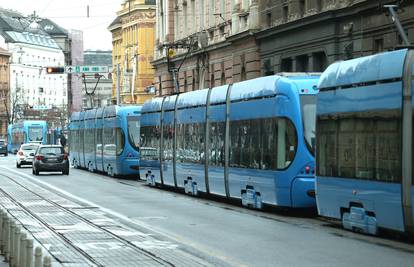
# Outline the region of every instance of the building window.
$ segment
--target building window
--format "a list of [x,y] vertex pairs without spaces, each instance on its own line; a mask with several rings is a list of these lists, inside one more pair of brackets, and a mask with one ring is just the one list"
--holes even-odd
[[245,66],[242,66],[241,71],[241,81],[247,80],[246,79],[246,71]]
[[210,11],[209,22],[209,26],[212,27],[215,25],[215,6],[214,4],[216,0],[210,0],[209,7],[210,5]]
[[308,71],[308,65],[309,59],[307,55],[296,56],[296,70],[294,71],[300,72],[304,72]]
[[43,87],[39,87],[38,90],[40,94],[44,93],[44,88]]
[[199,15],[200,19],[200,30],[204,30],[204,24],[205,16],[204,18],[205,8],[205,4],[204,0],[200,0],[200,17]]
[[269,11],[266,15],[266,25],[268,28],[272,26],[272,13],[270,12]]
[[322,72],[326,69],[327,65],[327,60],[326,56],[324,52],[318,52],[313,54],[313,68],[315,69],[311,70],[317,72]]
[[283,22],[287,22],[288,20],[288,15],[289,9],[288,5],[284,5],[283,7],[282,14]]
[[214,88],[215,86],[215,81],[214,74],[215,73],[211,74],[210,87],[210,88]]
[[317,0],[316,3],[316,5],[317,11],[321,11],[322,9],[322,0]]
[[305,0],[300,0],[299,3],[299,9],[300,17],[303,17],[305,14]]
[[192,27],[191,32],[195,32],[196,30],[196,21],[195,6],[195,0],[191,0],[191,9]]
[[225,85],[226,83],[225,75],[224,70],[221,74],[221,85]]
[[374,47],[373,52],[375,53],[382,52],[384,49],[383,39],[381,38],[379,39],[375,39],[374,42]]
[[184,80],[184,92],[188,92],[188,85],[187,78],[185,75]]
[[[184,33],[182,34],[186,35],[187,34],[188,26],[188,14],[187,10],[188,6],[187,5],[183,5],[184,19]],[[176,30],[179,32],[179,29]],[[177,17],[179,16],[177,13]]]
[[281,71],[284,72],[291,72],[292,70],[292,59],[290,58],[284,58],[283,60],[282,58],[281,65]]

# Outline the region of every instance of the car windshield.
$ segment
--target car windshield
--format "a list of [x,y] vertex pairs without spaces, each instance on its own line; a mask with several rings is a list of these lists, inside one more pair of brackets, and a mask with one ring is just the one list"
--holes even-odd
[[39,145],[24,145],[20,148],[25,151],[30,150],[36,150],[38,146]]
[[45,155],[54,155],[63,154],[63,149],[60,147],[44,147],[40,149],[39,153]]

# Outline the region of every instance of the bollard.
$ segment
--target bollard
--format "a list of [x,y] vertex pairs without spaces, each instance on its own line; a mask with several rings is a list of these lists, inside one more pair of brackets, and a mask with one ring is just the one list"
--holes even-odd
[[5,217],[4,216],[4,221],[5,225],[3,230],[4,232],[4,247],[3,254],[4,252],[5,261],[7,262],[9,250],[9,245],[8,247],[9,241],[8,235],[9,231],[9,219],[7,215],[7,213]]
[[26,237],[27,237],[26,233],[22,232],[20,235],[20,244],[19,255],[19,259],[20,267],[24,267],[25,259],[25,255]]
[[15,267],[19,266],[19,262],[20,238],[20,233],[21,231],[20,226],[16,226],[16,228],[14,234],[14,261],[11,263],[12,267],[17,266]]
[[9,262],[11,266],[13,261],[14,255],[14,232],[16,225],[14,221],[12,220],[11,220],[9,232],[9,241],[10,239],[9,246]]
[[3,217],[4,219],[4,213],[2,209],[0,209],[0,253],[4,252],[3,251],[3,234],[4,222]]
[[51,267],[51,257],[49,256],[44,256],[43,261],[43,267]]
[[3,213],[4,213],[2,209],[0,209],[0,251],[4,250],[3,249]]
[[36,247],[35,250],[35,256],[34,263],[34,267],[41,267],[42,261],[42,249],[40,247]]
[[33,239],[27,239],[26,242],[26,246],[25,259],[26,261],[24,266],[27,267],[32,267],[33,261]]

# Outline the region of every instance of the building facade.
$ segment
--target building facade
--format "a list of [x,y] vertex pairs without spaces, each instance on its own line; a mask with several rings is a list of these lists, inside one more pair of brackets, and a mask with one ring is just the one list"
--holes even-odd
[[10,87],[10,79],[9,64],[10,54],[7,50],[0,48],[0,138],[5,139],[7,136],[7,130],[9,119],[9,112],[8,108],[10,107],[10,101],[9,97]]
[[[112,104],[112,75],[104,74],[98,79],[94,77],[86,79],[83,85],[82,94],[82,101],[84,109],[89,108],[93,108],[106,106]],[[112,51],[99,51],[85,50],[84,53],[84,64],[90,66],[107,66],[112,70]],[[87,94],[85,89],[89,92]]]
[[409,1],[390,1],[344,0],[262,0],[260,4],[261,15],[260,20],[261,30],[255,34],[260,47],[261,67],[261,74],[266,75],[281,72],[321,72],[334,61],[354,58],[394,49],[402,44],[402,39],[392,21],[388,11],[383,5],[400,3],[397,13],[403,27],[412,43],[414,42],[414,3]]
[[[119,86],[120,104],[127,103],[136,103],[141,104],[154,95],[148,90],[152,85],[154,77],[154,71],[150,62],[153,60],[154,50],[155,9],[155,0],[131,0],[125,2],[121,5],[121,9],[117,12],[117,18],[112,22],[108,28],[112,34],[112,38],[113,48],[112,52],[113,70],[113,101],[116,102],[117,96],[117,83]],[[119,71],[119,78],[117,75],[117,68]]]
[[[157,0],[157,17],[156,50],[153,64],[156,70],[155,84],[160,95],[183,92],[236,82],[260,76],[260,58],[259,47],[255,38],[254,34],[259,28],[259,5],[257,1],[211,0],[179,0],[175,1]],[[173,74],[176,70],[178,83]]]
[[28,115],[32,119],[40,119],[46,110],[66,110],[67,106],[67,75],[63,74],[56,74],[52,75],[46,73],[46,66],[64,66],[65,62],[65,58],[62,50],[50,35],[40,27],[18,13],[11,11],[0,9],[0,46],[9,51],[11,55],[10,62],[10,107],[11,121],[14,122],[19,119],[26,119]]
[[409,39],[414,43],[414,3],[405,1],[331,0],[179,0],[175,1],[157,0],[156,50],[153,63],[155,70],[155,83],[159,96],[216,86],[283,72],[322,72],[328,65],[337,60],[348,59],[392,49],[403,43],[384,5],[399,3],[398,15]]

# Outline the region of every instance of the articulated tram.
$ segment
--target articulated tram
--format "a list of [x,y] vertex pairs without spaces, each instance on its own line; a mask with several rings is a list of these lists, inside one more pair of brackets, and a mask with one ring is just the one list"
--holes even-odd
[[115,176],[120,175],[125,176],[129,175],[138,177],[139,173],[139,148],[140,126],[140,114],[141,106],[109,106],[102,108],[92,109],[80,112],[73,113],[71,117],[70,128],[70,158],[72,165],[76,168],[82,168],[87,169],[92,172],[97,171],[104,172],[111,176]]
[[170,186],[180,188],[189,194],[196,195],[200,192],[232,198],[241,199],[243,205],[259,208],[264,204],[298,208],[315,206],[314,184],[315,168],[314,152],[316,103],[318,75],[300,74],[286,74],[277,76],[270,76],[227,85],[149,100],[143,106],[141,112],[141,153],[140,166],[141,178],[146,179],[149,184]]
[[414,196],[413,153],[413,116],[414,100],[413,96],[414,82],[414,50],[404,49],[335,63],[323,73],[318,86],[320,90],[317,103],[317,169],[316,186],[318,210],[320,215],[341,220],[345,228],[371,234],[376,234],[382,228],[405,232],[413,232]]

